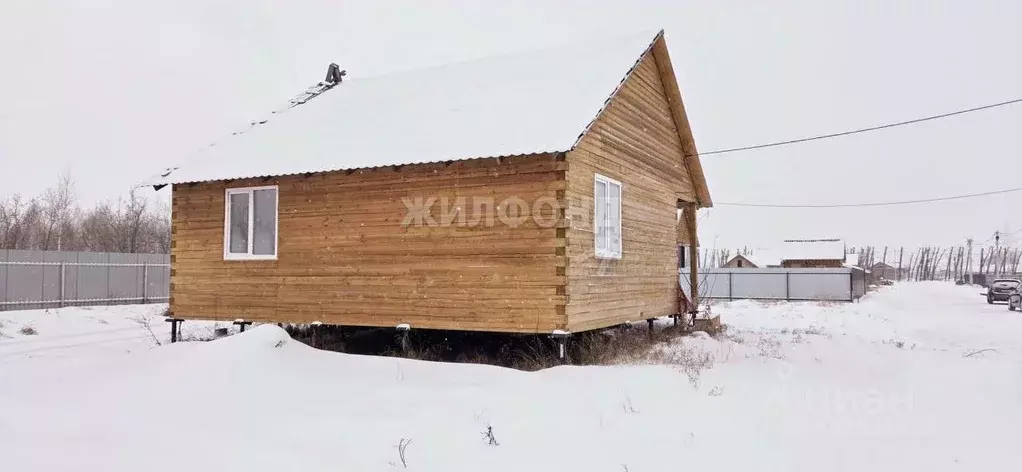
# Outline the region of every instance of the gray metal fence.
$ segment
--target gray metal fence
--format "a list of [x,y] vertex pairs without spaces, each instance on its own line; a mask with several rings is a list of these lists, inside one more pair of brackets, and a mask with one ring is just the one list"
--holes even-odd
[[169,256],[164,254],[139,254],[14,250],[0,250],[0,310],[34,309],[67,306],[106,305],[140,303],[163,303],[168,300],[170,275]]
[[[867,285],[864,270],[857,268],[709,268],[699,272],[699,296],[705,299],[745,299],[823,301],[853,301],[863,296]],[[690,288],[688,270],[682,270],[679,277],[679,281],[687,296]]]

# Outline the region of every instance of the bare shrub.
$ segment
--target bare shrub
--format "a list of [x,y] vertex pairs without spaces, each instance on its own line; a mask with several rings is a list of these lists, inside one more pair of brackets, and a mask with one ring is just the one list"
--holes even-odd
[[714,357],[711,353],[695,348],[688,348],[682,345],[675,345],[671,346],[661,346],[651,352],[647,360],[652,363],[671,366],[685,373],[693,387],[698,387],[700,377],[702,372],[712,367],[715,361]]
[[905,344],[905,342],[900,340],[889,339],[882,342],[885,344],[890,344],[900,349],[904,348]]
[[714,386],[708,393],[709,396],[721,396],[723,393],[723,389],[722,387],[718,385],[719,386]]
[[391,350],[390,355],[402,357],[410,359],[438,362],[443,360],[441,355],[439,346],[432,345],[419,341],[410,340],[408,349],[403,352],[395,350]]
[[169,251],[170,233],[170,209],[164,204],[152,202],[140,192],[133,191],[114,203],[100,203],[86,210],[79,206],[73,180],[66,174],[59,177],[57,184],[45,190],[40,197],[26,198],[16,194],[0,201],[0,249],[23,249],[146,253],[165,253]]
[[38,334],[37,330],[33,327],[29,325],[25,325],[20,328],[19,332],[23,335],[36,335]]
[[640,412],[636,409],[635,409],[629,396],[626,396],[624,401],[622,405],[623,410],[627,413],[631,413],[632,414]]
[[962,356],[966,358],[970,357],[986,352],[998,352],[997,349],[989,348],[985,349],[983,349],[972,351]]
[[513,369],[528,371],[536,371],[560,365],[560,361],[553,353],[551,349],[545,349],[540,342],[531,342],[513,351],[511,365]]
[[144,331],[146,331],[151,341],[157,346],[162,346],[162,343],[152,330],[151,324],[151,320],[144,315],[140,315],[132,319],[142,327]]
[[829,333],[820,326],[815,325],[811,325],[802,331],[808,335],[829,336]]
[[412,440],[408,438],[401,438],[398,445],[396,447],[398,451],[399,457],[400,462],[403,468],[407,468],[406,452],[407,448],[412,442]]
[[608,330],[600,332],[589,332],[576,335],[571,348],[571,358],[574,363],[585,365],[607,365],[648,361],[651,355],[658,356],[659,354],[652,351],[653,347],[665,343],[670,343],[680,338],[683,334],[682,330],[671,327],[652,332],[642,329]]
[[723,325],[719,336],[736,344],[743,344],[747,341],[744,336],[740,334],[741,331],[733,328],[726,324]]
[[499,446],[499,442],[496,439],[494,435],[492,426],[489,424],[487,424],[485,429],[482,433],[482,435],[487,444],[491,446]]
[[761,337],[756,344],[760,356],[778,359],[783,359],[784,357],[781,347],[781,342],[777,339],[773,337]]

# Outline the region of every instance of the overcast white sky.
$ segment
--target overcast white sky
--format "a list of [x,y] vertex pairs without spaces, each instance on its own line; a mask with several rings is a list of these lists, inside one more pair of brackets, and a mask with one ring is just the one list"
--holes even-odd
[[[642,1],[353,1],[187,0],[150,2],[134,0],[6,0],[0,22],[0,199],[14,193],[37,195],[63,172],[70,172],[85,203],[117,198],[139,181],[275,107],[320,78],[333,60],[353,75],[371,75],[500,53],[579,41],[588,37],[664,27],[699,148],[704,151],[854,128],[1022,97],[1021,27],[1022,2],[942,0]],[[1022,184],[1019,144],[1022,104],[945,120],[864,135],[772,149],[703,157],[713,199],[719,202],[844,203],[924,198],[1014,187]],[[1021,193],[968,200],[897,207],[819,210],[717,207],[705,213],[700,232],[705,246],[770,246],[785,237],[840,237],[852,244],[959,244],[969,235],[982,242],[995,230],[1022,229]]]

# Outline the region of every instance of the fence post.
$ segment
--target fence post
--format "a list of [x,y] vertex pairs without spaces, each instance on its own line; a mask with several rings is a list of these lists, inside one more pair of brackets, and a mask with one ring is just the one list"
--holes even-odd
[[[3,300],[4,304],[0,306],[0,310],[7,310],[9,298],[8,291],[10,290],[9,283],[10,265],[4,264],[4,298]],[[8,262],[9,260],[7,254],[8,254],[7,250],[0,250],[3,251],[3,258],[0,262]]]
[[[48,308],[45,290],[46,274],[46,270],[47,266],[44,264],[41,265],[37,264],[33,264],[29,267],[39,267],[40,283],[40,294],[38,308],[43,309]],[[44,261],[30,261],[34,263],[37,262],[45,262],[45,255],[41,256]],[[29,306],[36,305],[37,304],[33,304]],[[37,307],[32,307],[33,309]]]
[[143,262],[142,267],[143,272],[142,281],[142,303],[144,304],[148,303],[147,293],[148,283],[148,264]]
[[729,287],[728,285],[729,293],[729,300],[733,300],[733,278],[734,272],[730,272],[728,273],[729,277]]
[[786,279],[786,300],[790,302],[790,271],[786,271],[785,273]]
[[110,259],[110,254],[108,253],[104,255],[106,255],[106,265],[104,266],[106,274],[106,291],[107,293],[106,298],[110,299],[114,298],[111,283],[111,273],[113,268],[110,264],[112,263]]
[[850,269],[849,274],[849,301],[852,302],[855,300],[854,283],[854,270]]
[[65,292],[65,285],[66,287],[65,276],[66,270],[64,261],[61,261],[59,267],[59,298],[59,306],[64,308],[66,299]]

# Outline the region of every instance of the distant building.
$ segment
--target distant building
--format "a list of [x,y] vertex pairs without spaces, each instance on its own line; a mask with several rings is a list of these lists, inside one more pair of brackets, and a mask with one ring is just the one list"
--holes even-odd
[[871,268],[871,271],[875,277],[878,277],[890,280],[898,280],[905,277],[908,271],[907,268],[898,269],[898,267],[882,262],[874,264]]
[[754,250],[746,254],[735,255],[725,263],[724,267],[729,268],[770,268],[781,267],[781,260],[777,255],[767,250]]
[[793,239],[784,241],[779,251],[760,249],[753,250],[746,254],[739,254],[732,257],[722,267],[729,268],[827,268],[856,267],[859,259],[858,254],[846,254],[844,242],[839,239]]
[[743,255],[739,254],[734,256],[725,263],[724,268],[758,268],[759,266],[754,263],[747,257]]
[[782,248],[781,267],[792,268],[839,268],[844,266],[846,261],[845,245],[841,239],[794,239],[784,241]]

